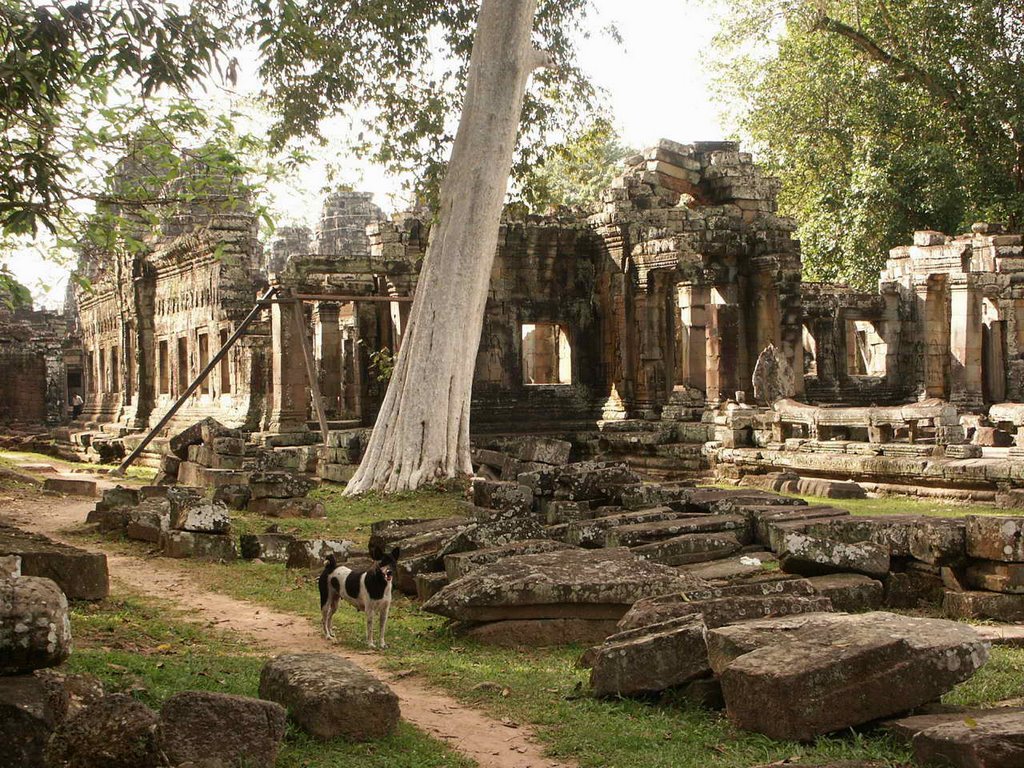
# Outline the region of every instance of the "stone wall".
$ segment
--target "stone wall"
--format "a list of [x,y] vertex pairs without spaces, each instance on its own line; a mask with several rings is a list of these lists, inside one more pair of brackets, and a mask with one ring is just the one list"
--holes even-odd
[[0,302],[0,365],[5,373],[0,380],[0,422],[8,424],[59,424],[67,411],[68,394],[62,349],[62,341],[66,326],[65,318],[61,313],[23,308],[12,310]]

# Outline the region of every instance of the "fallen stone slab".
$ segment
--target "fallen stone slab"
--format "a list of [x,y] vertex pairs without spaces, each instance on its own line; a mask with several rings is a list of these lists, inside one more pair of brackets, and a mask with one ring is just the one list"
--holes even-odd
[[799,507],[786,507],[777,505],[741,507],[741,512],[746,514],[751,520],[754,539],[757,543],[777,551],[779,547],[777,542],[773,545],[772,535],[774,527],[790,523],[801,523],[807,526],[817,523],[848,517],[849,513],[845,510],[823,505],[811,505]]
[[334,554],[339,563],[347,561],[351,552],[355,552],[356,547],[355,543],[347,540],[331,540],[317,539],[307,540],[295,539],[287,544],[286,567],[291,568],[319,569],[323,568],[328,556]]
[[0,578],[0,675],[16,675],[28,673],[40,668],[56,666],[63,662],[71,652],[71,630],[67,599],[56,583],[48,579],[29,576],[21,576],[14,578]]
[[1024,622],[1024,594],[1008,594],[984,591],[962,591],[946,590],[943,597],[943,614],[950,618],[961,619],[985,619],[1010,623]]
[[102,511],[124,507],[135,507],[141,502],[141,496],[139,490],[118,485],[114,488],[107,489],[103,490],[100,501],[95,505],[97,510]]
[[777,566],[778,560],[773,552],[765,551],[750,551],[711,562],[680,566],[679,570],[709,581],[735,581],[758,576]]
[[890,551],[884,546],[870,542],[850,543],[817,537],[803,532],[792,531],[785,534],[779,554],[781,567],[784,572],[810,576],[841,572],[852,572],[882,578],[890,571]]
[[97,492],[97,485],[94,480],[90,480],[78,478],[60,477],[47,477],[43,483],[43,490],[69,495],[83,496],[88,497],[95,497]]
[[564,618],[560,619],[530,619],[499,621],[478,624],[462,629],[460,633],[484,644],[500,647],[512,648],[549,647],[570,644],[591,644],[600,642],[617,631],[615,619],[586,619]]
[[893,561],[893,570],[885,579],[885,606],[889,608],[904,609],[912,609],[928,606],[937,607],[941,605],[946,587],[941,568],[912,560],[901,563]]
[[173,530],[163,532],[160,541],[160,548],[164,556],[177,559],[190,558],[219,561],[232,561],[238,558],[237,548],[233,537],[218,534]]
[[637,600],[619,622],[619,629],[623,631],[659,623],[700,612],[700,606],[711,601],[754,597],[781,596],[814,597],[815,593],[811,583],[805,579],[789,577],[736,585],[719,585],[707,584],[677,592],[667,593]]
[[323,518],[327,515],[325,507],[322,502],[309,498],[301,497],[299,498],[254,498],[248,502],[248,512],[274,518]]
[[620,498],[624,488],[641,482],[641,477],[624,462],[583,462],[562,467],[557,473],[557,486],[554,492],[555,499],[570,500],[592,500],[605,499],[613,503]]
[[112,694],[101,698],[67,719],[57,728],[45,750],[47,768],[72,768],[100,764],[107,768],[135,768],[139,766],[153,766],[162,764],[156,741],[157,714],[146,705],[127,694]]
[[163,533],[170,529],[170,523],[169,514],[158,506],[152,507],[140,507],[129,511],[127,522],[124,529],[125,536],[130,539],[152,543],[159,543]]
[[783,492],[828,499],[862,499],[868,497],[864,488],[854,481],[845,481],[808,477],[802,477],[795,480],[784,481],[778,489]]
[[198,533],[227,535],[231,529],[230,514],[226,506],[218,501],[190,506],[183,508],[172,505],[170,509],[170,527],[176,530]]
[[[990,710],[976,710],[958,715],[951,715],[920,730],[911,738],[916,762],[926,768],[1017,768],[1024,765],[1024,708],[998,708]],[[917,718],[907,718],[904,727]]]
[[444,541],[464,526],[471,525],[475,521],[465,516],[453,516],[448,518],[379,521],[371,525],[371,532],[368,548],[389,551],[396,546],[401,546],[403,558],[438,550]]
[[208,417],[191,425],[170,438],[167,445],[170,453],[182,460],[187,459],[189,446],[202,444],[206,440],[212,441],[216,437],[225,436],[238,437],[237,431],[229,429],[211,417]]
[[721,679],[729,717],[736,726],[778,739],[806,740],[908,710],[935,699],[969,677],[988,660],[988,648],[975,631],[966,625],[935,619],[920,619],[875,612],[863,614],[821,614],[758,620],[708,631],[709,662]]
[[505,558],[515,556],[559,551],[570,549],[569,545],[562,542],[545,539],[530,539],[499,546],[480,549],[472,551],[448,554],[443,557],[445,570],[449,581],[454,581],[467,574],[475,568],[497,562]]
[[22,768],[44,765],[44,750],[54,731],[64,719],[68,711],[69,697],[67,691],[53,680],[35,675],[0,676],[0,743],[3,747],[0,751],[0,768]]
[[829,521],[811,523],[807,532],[813,535],[852,544],[873,543],[886,548],[892,557],[912,557],[910,540],[912,532],[919,529],[929,529],[942,523],[934,518],[922,515],[873,515],[843,516]]
[[1011,594],[1024,594],[1024,564],[1012,563],[1003,563],[996,561],[975,561],[967,568],[966,575],[968,584],[976,589]]
[[1002,646],[1024,648],[1024,625],[987,624],[975,626],[975,629],[984,640],[994,646]]
[[546,529],[532,517],[511,517],[470,524],[452,533],[437,551],[437,557],[442,561],[447,555],[508,545],[516,542],[546,538]]
[[263,534],[243,534],[239,540],[239,551],[242,558],[248,560],[258,559],[265,562],[278,563],[286,563],[288,558],[288,548],[296,539],[292,534],[267,533]]
[[582,618],[587,619],[619,619],[635,601],[641,598],[700,586],[703,582],[679,573],[670,567],[644,561],[625,547],[607,550],[572,549],[554,552],[510,557],[476,569],[451,584],[424,604],[424,610],[462,621],[492,621],[520,619]]
[[779,495],[771,492],[748,489],[695,488],[687,496],[687,502],[693,511],[705,512],[713,514],[744,514],[744,508],[772,506],[789,507],[807,506],[807,502],[801,499]]
[[806,577],[816,594],[828,598],[835,612],[858,613],[868,611],[876,611],[882,607],[884,600],[884,587],[882,582],[860,574],[845,573]]
[[631,548],[632,552],[646,560],[670,566],[677,566],[718,559],[734,554],[743,546],[733,533],[719,533],[689,534]]
[[524,462],[539,463],[558,466],[567,465],[572,448],[572,443],[564,440],[535,436],[528,436],[521,440],[517,456],[519,460]]
[[967,554],[974,558],[997,561],[1024,563],[1024,517],[1005,517],[970,515],[966,516],[966,544]]
[[635,630],[619,633],[607,638],[602,646],[592,650],[590,685],[598,697],[648,695],[676,687],[707,674],[710,670],[707,658],[707,647],[704,637],[706,629],[701,616],[688,616]]
[[170,761],[171,765],[209,761],[234,768],[273,768],[286,728],[286,709],[278,703],[249,697],[201,691],[186,691],[172,695],[161,707],[157,736],[160,750]]
[[223,485],[216,488],[213,495],[213,500],[222,503],[229,509],[240,511],[246,509],[251,497],[251,493],[247,485]]
[[689,534],[730,532],[743,545],[751,544],[752,538],[749,520],[744,516],[710,515],[695,515],[663,521],[656,521],[620,526],[605,531],[603,545],[608,547],[621,546],[635,547]]
[[426,601],[439,592],[450,582],[448,575],[443,572],[437,572],[435,573],[420,573],[415,575],[414,580],[417,600]]
[[911,528],[909,535],[910,555],[917,560],[934,565],[958,565],[966,559],[966,523],[962,520],[939,518],[925,518]]
[[19,556],[15,555],[4,555],[0,557],[0,578],[12,578],[21,576],[21,560]]
[[52,579],[70,600],[101,600],[109,594],[109,580],[106,556],[101,553],[93,553],[54,541],[43,536],[0,523],[0,556],[16,556],[20,559],[22,575]]
[[473,503],[479,507],[503,511],[515,516],[526,516],[531,514],[533,510],[534,495],[531,488],[518,482],[492,481],[478,478],[473,481]]
[[275,657],[266,663],[260,675],[259,693],[262,698],[279,703],[287,709],[289,717],[304,731],[319,739],[344,738],[353,741],[367,741],[385,737],[395,729],[400,716],[398,699],[388,686],[351,662],[332,654],[292,654]]
[[283,498],[304,497],[315,487],[315,483],[311,480],[302,476],[286,472],[274,471],[254,473],[249,477],[249,486],[252,500],[266,498]]
[[662,522],[680,519],[684,515],[666,506],[648,509],[601,516],[567,523],[563,530],[559,525],[548,530],[549,535],[573,546],[595,548],[606,546],[605,539],[606,532],[614,528],[652,522]]

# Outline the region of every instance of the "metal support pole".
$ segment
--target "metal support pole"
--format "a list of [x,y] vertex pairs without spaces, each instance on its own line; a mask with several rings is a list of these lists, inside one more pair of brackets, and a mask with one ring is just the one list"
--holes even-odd
[[275,296],[278,291],[278,287],[270,287],[250,312],[241,322],[232,335],[174,403],[168,411],[118,467],[108,474],[113,477],[121,477],[132,463],[145,449],[156,435],[160,433],[167,424],[223,358],[234,344],[244,333],[247,328],[259,315],[263,310],[264,304]]

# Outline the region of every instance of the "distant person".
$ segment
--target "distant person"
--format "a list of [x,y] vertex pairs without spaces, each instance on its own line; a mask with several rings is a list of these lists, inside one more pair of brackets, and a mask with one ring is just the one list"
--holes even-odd
[[83,410],[84,402],[81,396],[76,392],[71,396],[70,402],[72,409],[72,420],[76,420]]

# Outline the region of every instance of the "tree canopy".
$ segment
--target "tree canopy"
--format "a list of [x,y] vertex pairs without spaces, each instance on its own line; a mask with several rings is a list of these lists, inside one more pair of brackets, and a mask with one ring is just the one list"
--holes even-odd
[[[230,173],[243,172],[257,151],[278,152],[297,139],[320,138],[323,124],[331,117],[348,117],[356,129],[352,150],[393,170],[416,172],[421,192],[435,190],[452,141],[466,73],[478,3],[471,0],[438,3],[431,0],[326,0],[314,4],[292,0],[195,0],[190,3],[102,0],[60,1],[0,0],[0,173],[0,226],[5,234],[35,233],[41,224],[55,231],[61,222],[76,219],[83,201],[112,203],[119,210],[160,202],[162,184],[181,172],[171,157],[190,165],[197,161],[196,145],[204,147],[202,163],[226,163]],[[528,95],[516,171],[521,173],[542,155],[545,138],[573,123],[595,95],[575,65],[572,37],[591,0],[543,0],[534,39],[551,54],[555,67],[539,77]],[[229,111],[212,115],[192,101],[198,90],[220,79],[233,81],[238,73],[238,49],[252,50],[264,87],[262,99],[275,118],[264,148],[256,136],[235,132]],[[108,185],[110,171],[120,155],[156,145],[156,136],[178,151],[147,160],[155,181],[113,194]]]
[[784,183],[779,206],[799,221],[808,278],[843,281],[866,286],[873,284],[889,248],[906,242],[913,229],[965,230],[973,221],[1003,221],[1018,229],[1024,221],[1024,80],[1019,76],[1024,62],[1024,0],[901,0],[733,0],[714,55],[721,100],[734,104],[741,137],[752,143],[760,158]]

